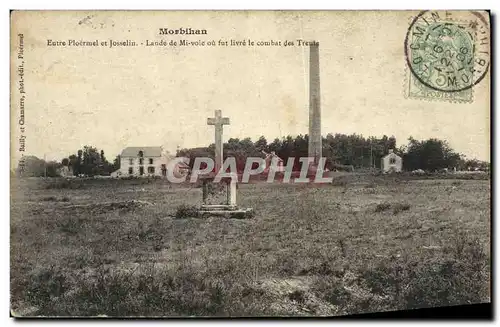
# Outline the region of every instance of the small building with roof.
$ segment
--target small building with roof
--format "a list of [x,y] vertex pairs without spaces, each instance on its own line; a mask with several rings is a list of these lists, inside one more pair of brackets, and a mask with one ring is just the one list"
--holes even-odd
[[389,153],[381,159],[381,168],[383,173],[400,172],[402,171],[403,160],[400,156],[394,153],[393,149],[389,149]]

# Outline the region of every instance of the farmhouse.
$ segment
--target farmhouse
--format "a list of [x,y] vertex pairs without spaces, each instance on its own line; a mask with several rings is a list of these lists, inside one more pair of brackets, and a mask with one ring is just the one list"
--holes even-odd
[[390,149],[388,154],[381,159],[381,166],[382,172],[386,173],[391,172],[401,172],[402,170],[402,158],[393,152],[393,149]]
[[167,165],[170,158],[167,155],[163,150],[161,146],[144,146],[142,147],[127,147],[121,152],[120,159],[120,169],[116,175],[121,176],[135,176],[139,177],[160,176],[167,176]]

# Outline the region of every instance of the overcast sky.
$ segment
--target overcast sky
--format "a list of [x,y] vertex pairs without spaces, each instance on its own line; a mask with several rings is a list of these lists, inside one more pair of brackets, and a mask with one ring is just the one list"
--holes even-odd
[[[458,104],[442,101],[427,101],[405,98],[404,92],[408,78],[404,55],[404,40],[413,12],[366,12],[287,13],[274,12],[180,13],[131,12],[69,12],[17,13],[13,15],[12,54],[17,55],[18,32],[24,34],[25,74],[26,154],[60,160],[85,145],[92,145],[104,150],[110,161],[125,147],[161,145],[173,152],[178,148],[205,146],[213,142],[214,126],[206,126],[206,120],[218,109],[231,120],[231,125],[225,126],[223,139],[266,136],[268,140],[287,135],[307,134],[308,130],[308,47],[290,47],[146,47],[140,43],[186,39],[208,41],[231,40],[277,41],[316,40],[320,43],[322,133],[357,133],[366,136],[395,135],[399,145],[406,143],[409,136],[419,139],[434,137],[447,140],[454,149],[470,157],[489,161],[489,75],[474,88],[473,103]],[[47,47],[47,40],[110,40],[133,40],[139,44],[135,47]],[[12,158],[18,160],[18,92],[14,89],[12,95]],[[180,28],[207,29],[207,36],[163,36],[158,33],[159,28]],[[12,69],[16,67],[18,60],[12,60]],[[13,73],[13,84],[19,78]]]

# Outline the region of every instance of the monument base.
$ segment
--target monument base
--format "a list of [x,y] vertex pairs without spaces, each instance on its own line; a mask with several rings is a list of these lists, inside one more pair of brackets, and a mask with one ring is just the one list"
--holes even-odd
[[220,216],[220,217],[244,219],[253,217],[253,208],[239,208],[236,203],[236,196],[237,188],[236,190],[237,174],[233,173],[229,177],[223,178],[220,183],[225,186],[226,192],[225,200],[223,204],[214,204],[208,203],[209,194],[211,193],[209,185],[213,184],[215,175],[211,174],[202,176],[203,190],[203,204],[197,213],[199,217]]

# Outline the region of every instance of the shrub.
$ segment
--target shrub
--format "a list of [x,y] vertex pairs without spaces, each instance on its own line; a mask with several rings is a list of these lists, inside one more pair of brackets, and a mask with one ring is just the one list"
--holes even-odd
[[402,211],[406,211],[410,209],[410,205],[408,204],[396,203],[392,204],[388,203],[379,203],[375,208],[374,212],[383,212],[391,209],[392,207],[393,214],[397,214]]
[[143,223],[139,221],[137,229],[138,229],[137,235],[138,239],[142,242],[151,242],[153,250],[157,252],[161,250],[163,246],[163,241],[164,235],[161,228],[161,223],[159,218],[155,218],[151,223],[149,223],[146,228]]
[[410,209],[410,205],[408,204],[398,204],[400,203],[393,205],[393,214],[395,215],[401,212],[402,211],[406,211]]
[[32,304],[38,307],[41,312],[49,311],[50,303],[54,297],[60,297],[68,288],[68,283],[61,269],[54,266],[37,269],[32,272],[29,277],[29,282],[26,287],[25,292],[25,299]]
[[184,205],[182,205],[178,207],[175,214],[175,218],[179,219],[190,218],[198,217],[198,211],[196,207],[192,206]]
[[390,209],[391,205],[388,203],[381,203],[377,204],[377,205],[375,209],[375,212],[382,212]]
[[55,223],[55,225],[61,232],[72,235],[75,235],[83,229],[83,225],[84,225],[87,219],[69,214],[64,216],[56,218]]
[[312,290],[322,299],[327,302],[331,304],[339,307],[340,311],[345,312],[349,304],[352,300],[351,293],[344,288],[343,283],[339,280],[333,277],[327,277],[320,280],[313,286]]

